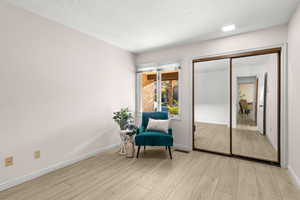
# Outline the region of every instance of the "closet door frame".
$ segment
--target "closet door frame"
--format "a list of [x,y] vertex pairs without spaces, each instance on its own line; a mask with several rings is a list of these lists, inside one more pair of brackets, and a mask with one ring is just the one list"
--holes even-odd
[[[265,163],[277,166],[280,166],[281,160],[281,57],[282,47],[272,48],[252,51],[225,55],[208,57],[204,58],[196,59],[192,60],[192,139],[193,151],[199,151],[211,153],[226,156],[253,161]],[[277,140],[278,138],[277,147],[278,151],[277,152],[277,161],[268,160],[252,157],[235,154],[232,151],[232,60],[236,58],[248,57],[252,56],[265,55],[268,54],[277,54],[278,82],[277,80],[278,99],[277,108]],[[229,68],[230,74],[229,72],[230,80],[230,121],[230,153],[225,153],[213,151],[197,148],[195,147],[194,136],[196,129],[194,115],[195,111],[194,104],[195,91],[194,79],[195,63],[210,61],[216,60],[220,60],[223,59],[229,59]]]

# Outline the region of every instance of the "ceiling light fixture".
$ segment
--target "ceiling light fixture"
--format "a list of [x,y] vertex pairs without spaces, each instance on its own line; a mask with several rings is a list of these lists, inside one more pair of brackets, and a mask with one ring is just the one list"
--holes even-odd
[[229,25],[227,25],[222,27],[222,31],[225,32],[231,31],[235,30],[236,26],[233,24]]

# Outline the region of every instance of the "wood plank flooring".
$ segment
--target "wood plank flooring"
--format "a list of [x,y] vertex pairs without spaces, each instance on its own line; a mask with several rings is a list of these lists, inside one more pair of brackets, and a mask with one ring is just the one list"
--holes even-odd
[[234,129],[232,131],[233,138],[232,136],[232,144],[233,153],[246,156],[258,158],[273,161],[278,161],[277,155],[277,151],[276,150],[269,141],[266,136],[262,135],[257,131],[248,130]]
[[[273,161],[277,161],[277,151],[273,147],[266,137],[258,133],[258,131],[238,129],[232,129],[232,150],[234,154],[246,156],[268,160]],[[212,124],[196,122],[196,131],[194,139],[196,148],[204,149],[219,152],[226,153],[230,154],[230,132],[229,128],[225,125]]]
[[276,167],[263,164],[205,153],[199,152],[181,153],[183,152],[173,151],[174,160],[170,160],[167,151],[160,147],[143,150],[139,159],[133,158],[127,158],[118,154],[116,149],[90,158],[43,176],[10,189],[0,192],[0,200],[7,200],[109,200],[194,200],[286,200],[300,200],[300,190],[293,185],[286,169]]
[[207,123],[195,122],[196,127],[196,131],[194,137],[194,143],[196,148],[198,148],[213,151],[225,153],[230,153],[230,128],[225,125],[211,124]]

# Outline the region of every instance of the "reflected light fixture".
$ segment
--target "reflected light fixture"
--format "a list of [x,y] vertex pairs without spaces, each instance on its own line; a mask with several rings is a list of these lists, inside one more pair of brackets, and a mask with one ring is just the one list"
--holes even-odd
[[229,25],[226,25],[222,27],[222,31],[225,32],[232,31],[236,29],[236,26],[233,24]]

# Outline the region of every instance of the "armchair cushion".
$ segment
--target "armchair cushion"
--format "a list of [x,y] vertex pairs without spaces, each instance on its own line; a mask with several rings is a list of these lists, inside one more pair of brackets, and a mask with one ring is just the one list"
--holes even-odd
[[168,119],[168,113],[164,112],[143,112],[142,117],[142,127],[146,128],[148,126],[149,118],[153,119],[166,120]]
[[148,122],[147,131],[156,131],[163,132],[167,134],[168,133],[169,125],[169,120],[159,120],[150,118]]
[[173,139],[172,135],[161,132],[155,131],[149,131],[145,132],[140,132],[135,138],[135,142],[137,146],[173,146]]
[[[138,129],[136,134],[138,135],[138,134],[146,131],[146,129],[142,126]],[[173,132],[171,128],[168,129],[168,134],[171,135],[173,134]]]

